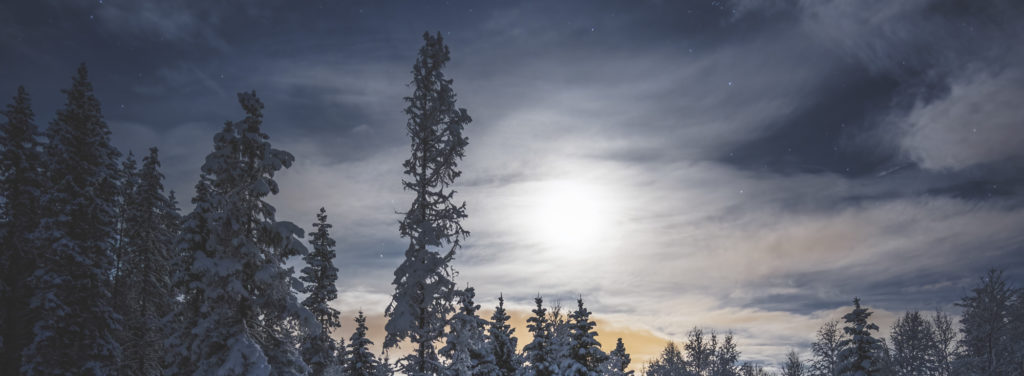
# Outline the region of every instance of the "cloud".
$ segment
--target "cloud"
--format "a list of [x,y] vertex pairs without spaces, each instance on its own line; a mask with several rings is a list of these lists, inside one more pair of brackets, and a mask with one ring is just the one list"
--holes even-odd
[[971,72],[953,81],[947,95],[931,102],[919,103],[905,118],[907,133],[902,142],[902,146],[912,159],[925,168],[939,170],[958,170],[1007,159],[1024,157],[1024,108],[1018,101],[1024,97],[1024,73],[1014,67],[1000,72]]
[[105,29],[121,37],[128,36],[133,38],[142,35],[175,42],[198,43],[226,52],[230,51],[230,46],[216,31],[221,16],[219,8],[212,6],[203,6],[199,3],[188,1],[161,1],[146,0],[124,2],[118,1],[100,2],[94,11]]

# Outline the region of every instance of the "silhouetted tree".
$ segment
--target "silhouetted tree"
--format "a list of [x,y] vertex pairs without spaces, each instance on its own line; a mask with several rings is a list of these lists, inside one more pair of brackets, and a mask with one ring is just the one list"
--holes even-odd
[[122,255],[124,259],[122,269],[123,288],[125,328],[123,375],[158,375],[163,373],[164,342],[166,334],[163,330],[164,318],[171,313],[175,303],[169,268],[171,260],[170,248],[176,235],[174,222],[177,214],[171,202],[163,193],[163,176],[159,169],[160,165],[157,148],[151,148],[149,155],[143,159],[143,166],[138,175],[137,185],[128,197],[127,212],[125,223],[125,245]]
[[38,314],[29,308],[31,299],[37,294],[29,282],[29,278],[38,268],[40,247],[33,236],[40,223],[41,214],[40,200],[49,187],[43,166],[43,151],[42,134],[35,123],[29,94],[24,87],[19,86],[11,104],[1,113],[7,120],[0,125],[0,251],[0,316],[0,374],[20,374],[22,350],[35,338],[32,329]]
[[411,140],[411,156],[402,165],[409,180],[403,180],[404,189],[414,192],[415,196],[399,227],[400,236],[410,239],[404,261],[395,271],[393,283],[395,291],[385,313],[387,318],[384,348],[393,348],[402,340],[409,339],[417,349],[400,362],[401,370],[410,376],[439,374],[443,368],[436,355],[435,344],[442,336],[448,315],[452,313],[455,287],[450,263],[460,245],[460,240],[470,234],[461,227],[461,221],[466,218],[465,203],[455,204],[453,190],[448,189],[461,174],[457,164],[463,157],[468,140],[461,132],[471,120],[465,109],[457,108],[455,94],[442,69],[450,59],[449,51],[439,32],[435,37],[426,32],[423,36],[425,42],[413,67],[413,95],[406,98],[407,130]]
[[674,342],[669,342],[662,351],[659,357],[647,364],[643,373],[645,376],[682,376],[687,375],[687,364],[682,354]]
[[814,357],[811,367],[812,374],[818,376],[835,376],[839,374],[841,343],[843,339],[836,320],[829,320],[817,331],[816,340],[812,345],[812,350]]
[[964,372],[996,376],[1003,375],[1019,375],[1024,364],[1020,353],[1015,350],[1015,343],[1021,342],[1020,338],[1013,338],[1013,311],[1019,298],[1017,292],[1009,286],[1001,271],[992,270],[981,278],[980,285],[972,290],[971,295],[963,298],[957,305],[965,309],[960,321],[962,337],[959,343],[962,351],[960,360],[965,368]]
[[840,341],[839,363],[839,375],[875,375],[879,374],[881,367],[880,359],[883,349],[881,341],[873,336],[871,332],[879,330],[878,326],[868,321],[872,313],[866,308],[861,307],[859,298],[853,299],[854,309],[843,317],[846,324],[843,328],[845,335],[844,339]]
[[806,375],[806,371],[804,366],[795,350],[791,350],[787,353],[787,357],[781,368],[781,376],[802,376]]
[[334,249],[335,242],[330,236],[329,229],[333,226],[327,222],[326,210],[322,207],[316,215],[318,221],[312,225],[316,230],[311,236],[310,244],[314,249],[303,257],[307,265],[301,272],[300,280],[306,284],[305,291],[308,295],[302,302],[303,306],[311,312],[319,324],[319,329],[304,336],[300,351],[303,359],[310,368],[313,374],[319,375],[337,363],[339,345],[331,336],[332,332],[341,326],[339,311],[330,306],[330,302],[337,299],[336,283],[338,270],[333,263],[336,253]]
[[358,316],[355,318],[356,328],[349,340],[347,351],[345,351],[345,357],[342,363],[343,367],[343,374],[347,376],[383,376],[381,363],[368,348],[374,343],[367,336],[366,318],[360,309]]
[[892,345],[891,351],[893,370],[896,375],[904,376],[933,375],[938,372],[937,349],[935,341],[935,333],[930,323],[917,311],[908,311],[893,324],[890,334]]
[[608,376],[632,376],[635,372],[627,369],[631,362],[631,356],[626,350],[622,338],[617,338],[616,347],[609,354],[609,358],[607,363],[608,367]]
[[47,374],[105,375],[115,373],[121,358],[122,349],[116,339],[121,328],[121,318],[115,313],[111,296],[114,261],[112,246],[115,240],[116,197],[118,189],[118,160],[121,154],[110,144],[110,132],[101,112],[100,103],[94,95],[86,67],[82,63],[73,79],[71,88],[63,91],[66,96],[64,107],[58,111],[47,132],[48,143],[45,148],[45,161],[50,186],[40,199],[42,218],[34,236],[38,239],[40,268],[30,278],[37,291],[31,306],[40,315],[34,329],[35,339],[23,352],[22,375]]

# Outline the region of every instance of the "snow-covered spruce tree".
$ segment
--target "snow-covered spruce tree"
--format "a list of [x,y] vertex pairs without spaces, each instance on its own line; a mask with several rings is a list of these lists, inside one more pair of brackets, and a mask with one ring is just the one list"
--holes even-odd
[[32,236],[40,221],[40,198],[47,190],[47,181],[43,167],[42,135],[34,121],[30,97],[25,88],[19,86],[11,104],[1,113],[7,120],[0,125],[0,188],[0,252],[0,374],[20,374],[21,352],[33,339],[32,327],[36,316],[29,308],[34,291],[28,282],[30,276],[38,269],[37,254],[40,250]]
[[934,375],[938,372],[937,349],[935,341],[935,334],[930,322],[925,319],[918,311],[908,311],[894,323],[890,332],[892,361],[895,374],[902,376]]
[[128,299],[124,299],[125,289],[127,281],[123,277],[125,264],[128,258],[127,253],[131,227],[130,220],[130,205],[134,197],[136,188],[139,183],[139,175],[137,160],[130,149],[119,167],[119,188],[116,195],[117,207],[117,213],[115,222],[116,236],[113,249],[114,263],[113,277],[114,287],[112,294],[115,298],[119,314],[127,308],[121,306]]
[[276,221],[274,208],[262,199],[279,191],[273,177],[276,172],[291,165],[294,158],[290,153],[273,148],[261,129],[263,105],[254,92],[238,94],[239,101],[247,116],[239,122],[226,122],[223,130],[214,137],[214,150],[207,157],[201,171],[210,179],[209,201],[212,211],[206,214],[207,245],[195,250],[190,270],[199,278],[194,282],[200,293],[198,315],[192,327],[183,328],[197,334],[186,350],[196,362],[195,373],[226,375],[268,375],[305,374],[308,368],[297,351],[296,326],[315,331],[316,320],[297,300],[291,289],[302,285],[283,265],[288,257],[304,254],[306,248],[295,238],[303,232],[292,223]]
[[212,205],[211,196],[212,192],[210,178],[202,172],[195,186],[195,195],[191,201],[194,206],[193,211],[182,218],[179,233],[172,249],[173,255],[171,266],[171,280],[177,302],[174,306],[173,313],[165,318],[164,327],[168,331],[166,363],[167,367],[165,375],[191,375],[195,373],[200,354],[192,349],[202,333],[193,333],[192,328],[197,328],[204,297],[201,274],[193,266],[198,252],[212,253],[208,250],[211,234],[209,224],[215,209]]
[[143,158],[143,166],[138,175],[137,187],[128,198],[126,222],[124,261],[122,277],[124,281],[124,334],[123,339],[124,357],[121,369],[123,375],[159,375],[163,373],[164,341],[163,320],[172,310],[175,303],[170,277],[171,247],[176,234],[175,226],[168,220],[177,217],[176,210],[163,192],[163,176],[159,170],[160,164],[157,148],[150,148],[149,155]]
[[509,323],[510,317],[504,307],[504,301],[503,296],[499,295],[499,303],[491,317],[491,322],[488,328],[486,338],[487,348],[490,350],[496,366],[499,370],[499,374],[503,376],[514,376],[522,366],[522,360],[517,351],[517,346],[518,340],[515,336],[515,330]]
[[356,328],[350,338],[342,365],[343,369],[343,375],[350,376],[381,376],[381,363],[369,349],[373,343],[367,336],[366,318],[361,310],[355,320]]
[[609,357],[601,350],[601,345],[596,339],[599,333],[595,329],[596,323],[590,319],[591,312],[585,308],[581,296],[577,301],[577,309],[569,315],[569,325],[570,350],[561,374],[576,376],[599,376],[603,374],[603,366]]
[[39,315],[34,328],[34,340],[23,352],[22,374],[106,374],[114,372],[121,355],[121,348],[115,338],[120,326],[120,318],[112,308],[110,273],[113,268],[112,245],[115,233],[118,151],[109,143],[110,132],[102,116],[99,102],[93,94],[84,63],[79,68],[70,89],[64,90],[66,101],[64,108],[59,110],[48,131],[44,162],[48,169],[49,188],[41,198],[42,219],[34,236],[40,249],[39,257],[40,267],[33,275],[30,282],[37,291],[31,306]]
[[378,376],[395,376],[395,368],[393,364],[390,360],[386,353],[381,361],[378,370]]
[[807,375],[804,364],[803,364],[795,350],[790,350],[785,361],[782,365],[781,370],[781,376],[803,376]]
[[445,345],[438,352],[449,360],[445,368],[445,375],[456,376],[496,376],[500,375],[492,354],[485,341],[485,332],[488,322],[477,315],[480,306],[474,303],[475,291],[472,287],[468,287],[464,290],[457,292],[459,305],[458,312],[453,315],[449,321],[449,329],[445,341]]
[[95,98],[86,67],[82,63],[73,79],[71,88],[63,91],[66,96],[65,106],[58,111],[48,130],[44,158],[50,184],[41,201],[42,220],[34,236],[38,241],[40,267],[30,279],[37,292],[31,306],[38,314],[33,341],[23,352],[22,375],[54,374],[102,375],[114,373],[121,357],[121,347],[116,339],[121,327],[121,320],[112,307],[112,282],[110,276],[114,266],[112,247],[115,237],[116,196],[118,188],[118,160],[120,153],[110,144],[110,131],[102,116],[99,101]]
[[[129,205],[134,199],[135,190],[138,185],[138,164],[133,152],[130,150],[121,162],[118,176],[119,186],[115,198],[116,204],[115,237],[112,249],[114,264],[111,274],[113,282],[111,293],[115,313],[127,320],[131,313],[132,306],[128,297],[129,283],[126,274],[131,223]],[[131,349],[125,347],[130,343],[128,328],[126,327],[117,333],[116,341],[121,344],[126,356]],[[119,373],[130,374],[129,360],[123,358],[119,368]]]
[[572,324],[567,315],[563,313],[563,308],[559,302],[555,302],[548,312],[548,320],[550,327],[550,338],[549,342],[553,360],[559,367],[560,371],[564,371],[564,367],[569,360],[571,348],[572,348],[571,329]]
[[403,189],[414,192],[415,196],[399,227],[401,237],[410,239],[404,261],[395,271],[393,283],[395,290],[385,314],[387,318],[384,348],[393,348],[407,338],[417,348],[399,362],[401,371],[411,376],[440,374],[442,366],[436,355],[435,344],[442,337],[448,315],[453,312],[454,272],[450,264],[461,241],[470,233],[462,228],[461,221],[466,218],[465,203],[455,204],[453,190],[448,189],[461,174],[457,163],[463,158],[468,139],[462,135],[464,126],[472,121],[465,109],[457,108],[451,80],[446,78],[441,70],[449,60],[449,51],[439,32],[435,37],[426,32],[423,36],[425,42],[413,67],[413,95],[406,98],[407,132],[411,139],[411,156],[402,164],[408,180],[403,179]]
[[811,373],[816,376],[835,376],[839,374],[839,367],[840,361],[839,354],[842,349],[841,343],[843,339],[843,335],[839,330],[839,322],[835,320],[828,321],[819,328],[816,334],[816,340],[812,345],[812,351],[814,358],[811,364]]
[[1001,271],[991,270],[981,278],[980,285],[972,290],[970,295],[962,299],[957,305],[964,310],[960,320],[962,336],[960,342],[962,352],[960,361],[965,369],[961,372],[982,375],[1019,375],[1024,364],[1024,358],[1018,357],[1023,354],[1015,354],[1014,344],[1021,342],[1021,338],[1014,338],[1011,328],[1014,324],[1013,310],[1019,297],[1019,292],[1008,285]]
[[525,359],[527,363],[521,370],[524,375],[531,376],[551,376],[559,374],[557,359],[552,342],[552,329],[551,324],[548,319],[547,311],[543,306],[543,299],[539,296],[535,298],[536,308],[532,310],[534,315],[527,319],[527,328],[533,337],[531,342],[525,346],[523,350]]
[[872,313],[866,308],[861,307],[859,298],[853,299],[854,309],[843,317],[846,324],[843,328],[846,337],[840,343],[841,349],[838,356],[840,361],[839,368],[839,375],[864,376],[878,375],[880,371],[882,353],[884,349],[880,340],[872,336],[872,331],[879,331],[878,326],[868,321]]
[[621,338],[617,339],[616,347],[609,353],[609,357],[607,363],[607,375],[612,376],[632,376],[635,372],[627,369],[631,362],[631,358],[627,351]]
[[313,250],[303,257],[308,266],[301,270],[300,280],[305,283],[305,290],[309,295],[302,301],[302,305],[310,311],[320,325],[320,329],[305,336],[302,343],[301,352],[303,359],[311,369],[313,374],[319,375],[337,362],[338,343],[331,337],[331,333],[341,326],[339,311],[330,306],[330,302],[337,299],[336,283],[338,270],[333,263],[335,256],[335,242],[330,236],[329,230],[333,226],[327,222],[326,210],[322,207],[317,215],[317,223],[312,224],[316,230],[311,236],[310,243]]
[[687,366],[682,354],[677,346],[674,342],[669,342],[658,357],[646,365],[643,374],[647,376],[676,376],[687,375]]

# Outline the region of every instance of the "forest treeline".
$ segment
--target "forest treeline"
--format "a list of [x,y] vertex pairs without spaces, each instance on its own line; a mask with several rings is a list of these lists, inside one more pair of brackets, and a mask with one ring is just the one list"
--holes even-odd
[[[165,192],[158,149],[151,148],[139,159],[116,150],[84,64],[76,70],[62,106],[44,131],[36,123],[29,94],[22,86],[3,112],[0,145],[0,374],[7,375],[436,375],[551,376],[632,375],[631,358],[621,338],[604,352],[594,320],[580,297],[573,308],[547,307],[539,295],[527,323],[529,342],[521,348],[501,295],[491,317],[482,319],[473,287],[457,288],[452,261],[469,233],[460,223],[467,217],[465,202],[456,201],[454,186],[468,140],[461,132],[472,120],[465,109],[457,107],[452,82],[441,70],[451,58],[440,34],[426,34],[412,71],[412,94],[405,98],[410,152],[404,166],[403,188],[414,195],[408,210],[400,213],[399,236],[409,241],[404,260],[394,272],[392,301],[385,310],[385,350],[409,346],[399,360],[371,352],[364,313],[355,316],[353,334],[345,340],[331,336],[345,321],[331,303],[338,297],[335,243],[325,207],[317,212],[308,237],[309,249],[298,239],[307,236],[300,226],[276,219],[276,210],[264,200],[280,191],[274,175],[295,162],[290,152],[274,148],[262,127],[264,105],[253,91],[237,94],[244,118],[224,123],[202,165],[188,214],[182,215],[174,192]],[[896,322],[888,341],[875,337],[878,327],[870,322],[871,312],[857,301],[842,322],[830,321],[818,331],[812,359],[803,363],[794,350],[783,364],[783,375],[1024,375],[1024,296],[993,271],[959,305],[964,309],[958,325],[943,312],[930,316],[910,311]],[[767,375],[760,366],[742,362],[734,337],[694,328],[681,349],[671,342],[659,357],[642,366],[641,375]],[[296,274],[285,262],[299,256],[307,265]]]

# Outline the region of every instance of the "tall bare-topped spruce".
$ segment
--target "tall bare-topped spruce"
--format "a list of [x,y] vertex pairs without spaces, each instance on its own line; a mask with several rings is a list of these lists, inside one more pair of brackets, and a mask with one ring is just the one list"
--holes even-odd
[[453,279],[455,273],[450,264],[461,241],[469,235],[460,222],[467,217],[465,203],[456,203],[451,185],[461,174],[457,164],[463,157],[469,139],[463,135],[463,127],[472,121],[465,109],[456,107],[456,96],[451,86],[452,80],[445,77],[442,70],[450,59],[449,51],[440,34],[424,33],[424,43],[412,68],[414,93],[406,99],[407,129],[411,142],[411,155],[403,164],[405,177],[402,182],[404,189],[414,193],[414,199],[400,221],[399,229],[401,236],[410,240],[404,260],[394,273],[394,293],[385,313],[387,318],[384,348],[395,348],[402,340],[409,340],[415,347],[414,352],[400,360],[400,370],[408,375],[437,375],[443,370],[435,346],[442,337],[448,315],[453,312],[453,299],[456,288]]

